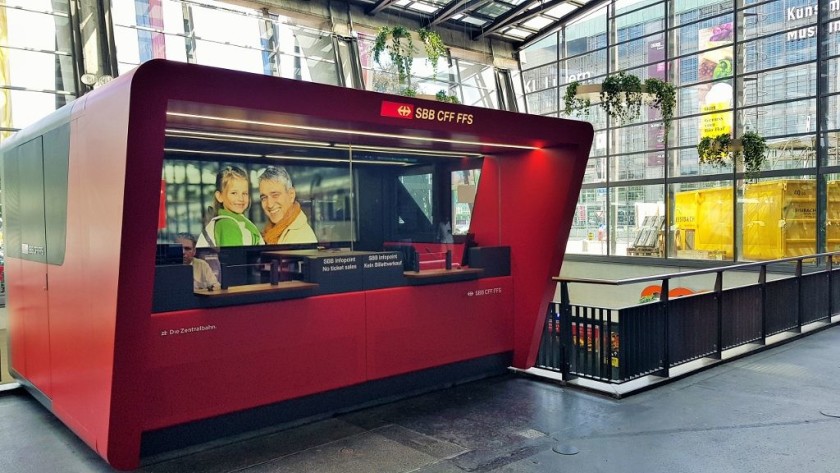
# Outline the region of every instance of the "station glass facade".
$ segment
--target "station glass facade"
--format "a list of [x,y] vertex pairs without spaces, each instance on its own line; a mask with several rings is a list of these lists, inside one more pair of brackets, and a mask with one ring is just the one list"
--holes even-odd
[[[568,245],[570,253],[701,259],[756,260],[840,250],[840,150],[840,0],[726,0],[612,0],[568,22],[557,31],[530,44],[521,51],[520,64],[528,113],[565,117],[563,97],[569,82],[600,84],[606,75],[623,71],[642,78],[655,77],[671,82],[678,90],[675,118],[666,139],[657,110],[644,108],[638,119],[622,124],[609,120],[597,104],[586,114],[573,116],[593,122],[596,134]],[[759,176],[747,176],[740,165],[717,167],[699,163],[696,147],[701,138],[722,132],[738,137],[749,130],[764,136],[768,145],[767,160]]]

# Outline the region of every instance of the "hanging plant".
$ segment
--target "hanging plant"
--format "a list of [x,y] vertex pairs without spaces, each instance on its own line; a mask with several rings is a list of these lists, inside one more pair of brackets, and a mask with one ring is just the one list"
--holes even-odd
[[618,120],[623,123],[638,117],[641,111],[642,97],[642,87],[640,79],[633,75],[620,72],[618,74],[607,76],[602,84],[600,94],[601,104],[609,117]]
[[755,178],[759,173],[762,166],[766,160],[766,154],[767,146],[764,138],[753,131],[744,133],[741,139],[741,145],[742,149],[740,153],[744,165],[745,173],[748,178]]
[[404,89],[400,92],[400,95],[408,97],[416,97],[417,95],[417,90],[413,88],[409,87]]
[[672,121],[676,102],[676,94],[675,89],[672,84],[655,78],[647,78],[644,83],[644,88],[645,92],[648,96],[647,102],[649,106],[656,108],[661,112],[664,128],[666,138],[670,130],[670,126]]
[[[636,119],[640,115],[642,102],[661,111],[664,126],[665,136],[668,137],[676,103],[676,94],[673,85],[659,79],[653,78],[646,79],[643,84],[637,76],[620,72],[620,73],[606,77],[600,86],[600,104],[609,117],[618,120],[622,123]],[[564,97],[565,113],[570,116],[575,112],[588,116],[589,108],[591,104],[590,100],[579,95],[580,82],[574,81],[568,84]]]
[[703,164],[709,164],[718,167],[724,166],[732,159],[731,138],[729,134],[723,134],[713,137],[703,137],[697,146],[699,162]]
[[436,93],[435,97],[438,101],[447,103],[460,104],[458,97],[454,95],[449,95],[445,90],[441,90]]
[[742,162],[746,178],[752,179],[757,177],[766,160],[766,153],[767,147],[765,139],[755,132],[747,132],[739,139],[731,139],[729,134],[722,134],[715,137],[704,137],[697,146],[698,154],[700,163],[721,166],[729,163]]
[[567,115],[571,116],[573,112],[577,112],[585,116],[589,116],[591,101],[587,98],[581,98],[577,96],[578,88],[580,84],[578,81],[574,81],[567,84],[566,90],[564,96],[564,110]]
[[374,60],[380,67],[384,67],[381,62],[381,56],[383,52],[387,51],[392,64],[396,67],[400,84],[409,83],[414,50],[410,32],[406,27],[399,26],[387,27],[384,26],[379,28],[375,39],[373,48]]
[[447,55],[447,49],[439,34],[425,28],[421,28],[418,32],[420,40],[423,42],[429,63],[431,64],[436,75],[440,57],[441,58]]

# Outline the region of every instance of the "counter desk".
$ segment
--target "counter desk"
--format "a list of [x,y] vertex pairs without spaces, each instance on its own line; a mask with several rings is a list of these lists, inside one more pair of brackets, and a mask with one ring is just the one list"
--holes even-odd
[[[257,425],[248,421],[248,430],[295,417],[275,403],[292,399],[306,406],[302,412],[333,412],[353,405],[482,376],[503,373],[511,363],[513,344],[513,290],[510,274],[483,278],[481,268],[404,271],[399,252],[324,251],[265,251],[262,266],[270,266],[270,261],[279,261],[280,282],[233,286],[217,291],[191,291],[191,267],[179,264],[158,273],[168,279],[166,294],[173,289],[171,274],[181,275],[180,287],[191,294],[192,307],[160,311],[152,314],[148,358],[149,380],[168,388],[149,391],[144,419],[144,454],[151,454],[184,441],[183,426],[174,430],[166,428],[259,406],[270,406]],[[326,396],[322,393],[350,388],[352,394]],[[236,423],[242,417],[234,414],[215,422]],[[212,422],[188,434],[193,442]],[[215,373],[235,373],[234,380],[220,380]],[[254,413],[246,415],[253,422]]]

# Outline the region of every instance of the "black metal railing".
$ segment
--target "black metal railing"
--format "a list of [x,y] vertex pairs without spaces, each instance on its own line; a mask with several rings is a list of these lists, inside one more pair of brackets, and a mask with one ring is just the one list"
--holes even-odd
[[[652,373],[668,377],[670,368],[702,358],[722,359],[722,351],[749,344],[767,344],[767,337],[789,331],[801,332],[804,325],[822,321],[831,323],[831,317],[840,313],[840,268],[832,264],[840,252],[834,252],[674,273],[618,280],[554,277],[560,284],[561,301],[552,303],[544,327],[536,367],[562,373],[565,380],[580,377],[620,384]],[[620,308],[595,307],[571,304],[569,294],[570,283],[615,286],[644,283],[658,280],[661,285],[659,300]],[[714,290],[671,299],[669,295],[671,279],[715,274]],[[758,277],[755,283],[724,289],[724,272],[754,270]],[[768,281],[768,267],[781,264],[793,266],[793,274]],[[808,272],[803,274],[803,261],[808,261]]]

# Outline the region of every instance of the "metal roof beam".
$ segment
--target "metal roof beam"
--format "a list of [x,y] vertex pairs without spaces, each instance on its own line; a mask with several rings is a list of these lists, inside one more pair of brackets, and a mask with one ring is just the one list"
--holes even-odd
[[375,15],[389,6],[397,0],[377,0],[375,4],[370,7],[366,9],[365,14],[373,16]]
[[459,13],[465,13],[469,10],[476,10],[493,1],[494,0],[456,0],[433,15],[428,22],[427,26],[431,27],[439,24],[451,19],[451,17]]
[[[520,50],[524,49],[540,40],[544,38],[546,34],[564,24],[583,15],[592,10],[605,4],[605,1],[592,0],[588,3],[569,13],[543,28],[537,33],[537,35],[523,42],[518,48]],[[575,2],[568,2],[571,4]]]
[[528,8],[533,6],[533,2],[525,2],[503,14],[496,18],[494,22],[482,30],[482,32],[474,36],[472,40],[477,40],[495,32],[504,27],[524,21],[526,21],[562,4],[567,3],[567,0],[550,0],[542,2],[540,7],[534,8],[529,10]]

